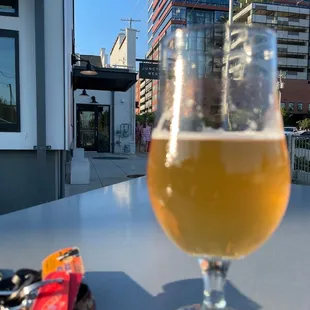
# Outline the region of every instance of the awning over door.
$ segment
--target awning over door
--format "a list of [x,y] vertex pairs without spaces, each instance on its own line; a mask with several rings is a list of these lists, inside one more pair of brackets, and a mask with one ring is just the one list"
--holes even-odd
[[73,84],[74,90],[79,89],[101,90],[104,91],[116,91],[125,92],[136,83],[137,77],[137,73],[131,71],[127,69],[105,68],[96,68],[97,75],[89,76],[81,74],[81,71],[85,70],[85,67],[73,66]]

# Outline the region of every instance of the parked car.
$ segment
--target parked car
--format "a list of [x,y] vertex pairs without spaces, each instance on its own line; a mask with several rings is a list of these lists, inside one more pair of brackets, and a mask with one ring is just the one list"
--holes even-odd
[[298,133],[298,131],[296,127],[284,127],[284,132],[286,136],[296,134]]
[[310,137],[310,131],[304,131],[300,133],[299,136],[304,137]]

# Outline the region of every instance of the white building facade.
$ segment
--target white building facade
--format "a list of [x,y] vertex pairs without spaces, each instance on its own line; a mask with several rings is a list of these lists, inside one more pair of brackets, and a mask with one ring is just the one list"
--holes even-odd
[[[135,93],[136,71],[135,67],[136,59],[136,30],[127,28],[124,32],[120,33],[117,37],[108,57],[105,49],[101,49],[99,56],[89,55],[78,55],[81,59],[89,61],[100,74],[105,72],[111,76],[117,73],[120,77],[119,80],[105,89],[102,81],[96,88],[93,84],[87,84],[84,89],[79,86],[84,84],[77,82],[77,87],[74,93],[74,98],[76,114],[75,138],[75,146],[79,148],[83,148],[87,151],[95,151],[107,153],[114,153],[135,154]],[[116,87],[121,84],[122,76],[131,76],[124,87]],[[88,89],[87,85],[93,87]]]
[[0,164],[2,168],[0,176],[0,213],[8,212],[64,197],[65,164],[66,152],[72,145],[74,123],[73,112],[73,87],[71,81],[72,68],[71,61],[73,45],[74,23],[74,7],[73,0],[20,0],[0,1]]

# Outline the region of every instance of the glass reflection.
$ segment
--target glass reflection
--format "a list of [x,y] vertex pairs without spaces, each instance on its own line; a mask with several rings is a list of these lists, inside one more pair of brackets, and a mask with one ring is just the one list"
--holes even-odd
[[132,200],[131,197],[131,193],[130,189],[131,185],[131,182],[123,182],[118,184],[116,185],[118,186],[113,186],[112,189],[112,191],[117,202],[119,207],[124,208],[128,208],[129,210],[131,206],[130,204]]
[[17,0],[13,0],[9,1],[1,1],[2,3],[0,5],[0,15],[16,15],[17,13]]
[[16,108],[17,104],[16,78],[15,47],[15,37],[8,37],[0,36],[0,124],[17,124],[17,112]]

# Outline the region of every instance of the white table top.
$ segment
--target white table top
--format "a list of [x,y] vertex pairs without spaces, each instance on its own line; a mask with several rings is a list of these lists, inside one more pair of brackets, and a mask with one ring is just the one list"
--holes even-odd
[[[0,229],[1,241],[0,268],[11,269],[26,267],[40,269],[40,260],[50,252],[66,246],[77,246],[81,249],[87,271],[86,281],[90,286],[97,302],[98,309],[129,310],[176,310],[179,306],[202,301],[202,284],[199,267],[195,259],[188,257],[168,241],[156,222],[149,203],[145,178],[140,178],[13,213],[0,216]],[[310,187],[292,185],[292,195],[287,213],[280,227],[273,237],[257,252],[244,260],[233,262],[228,276],[229,280],[226,290],[228,303],[237,310],[310,310]]]

